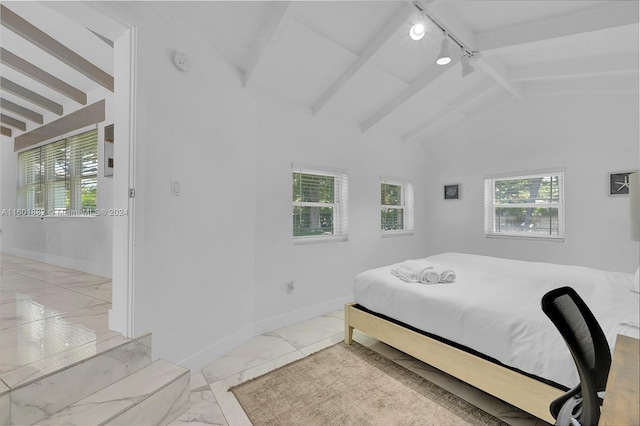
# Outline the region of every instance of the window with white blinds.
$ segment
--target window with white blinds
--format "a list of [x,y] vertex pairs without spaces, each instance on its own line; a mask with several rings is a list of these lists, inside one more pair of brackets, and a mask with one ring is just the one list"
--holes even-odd
[[324,171],[298,167],[294,167],[292,172],[293,220],[293,237],[295,243],[334,241],[343,241],[348,239],[348,177],[346,173],[339,171]]
[[400,234],[404,234],[411,233],[414,228],[414,195],[413,184],[399,179],[381,177],[380,191],[381,197],[381,228],[383,235]]
[[22,215],[71,216],[94,215],[96,208],[98,157],[98,147],[97,130],[93,130],[22,152],[18,154],[18,173],[17,206]]
[[564,235],[564,172],[549,172],[547,173],[485,179],[485,235],[490,236],[512,236],[538,238],[562,239]]

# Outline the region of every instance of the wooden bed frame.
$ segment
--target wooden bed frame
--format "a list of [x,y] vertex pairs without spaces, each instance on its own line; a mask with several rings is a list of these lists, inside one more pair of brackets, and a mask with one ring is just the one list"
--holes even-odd
[[346,304],[345,309],[345,343],[349,345],[353,340],[353,330],[357,329],[391,346],[498,398],[552,424],[555,422],[549,411],[550,402],[564,393],[562,390],[537,380],[424,335],[360,309],[354,304]]

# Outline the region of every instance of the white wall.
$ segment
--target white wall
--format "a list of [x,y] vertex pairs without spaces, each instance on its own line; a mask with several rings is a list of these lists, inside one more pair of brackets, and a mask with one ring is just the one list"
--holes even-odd
[[[354,276],[363,270],[403,260],[407,258],[424,256],[428,240],[426,219],[429,202],[426,188],[427,174],[424,166],[425,150],[421,146],[401,142],[398,137],[372,132],[363,135],[356,124],[312,116],[308,110],[259,99],[257,113],[257,189],[255,307],[256,333],[263,332],[314,316],[342,308],[345,302],[352,301]],[[349,177],[349,241],[302,245],[293,245],[292,232],[291,162],[347,170]],[[398,177],[412,181],[415,186],[415,233],[411,236],[382,237],[380,230],[380,175]],[[287,281],[294,281],[295,289],[291,295],[285,292]]]
[[[112,268],[112,218],[105,216],[90,218],[17,218],[12,215],[4,215],[2,219],[2,251],[11,254],[111,278]],[[112,208],[113,186],[111,177],[105,177],[103,172],[104,136],[104,126],[112,123],[112,94],[98,90],[88,94],[89,104],[100,99],[106,99],[106,120],[98,125],[98,146],[99,158],[97,208],[104,209]],[[10,210],[16,208],[17,176],[17,153],[13,151],[13,139],[2,137],[0,179],[2,202],[2,209]],[[72,132],[42,143],[44,144],[78,132]]]
[[[136,123],[135,218],[135,241],[134,334],[153,332],[153,355],[198,369],[253,336],[254,254],[256,172],[255,133],[255,102],[243,87],[237,71],[203,41],[155,16],[145,2],[129,5],[130,18],[137,27],[138,38]],[[191,61],[191,70],[185,73],[177,70],[171,60],[175,50],[186,52]],[[180,182],[180,196],[171,196],[171,180]]]
[[[529,97],[513,103],[459,131],[450,133],[447,137],[426,141],[431,165],[428,191],[432,193],[442,191],[442,183],[462,182],[463,196],[459,201],[435,204],[430,211],[430,252],[457,251],[513,258],[588,266],[606,270],[635,271],[639,260],[638,243],[630,241],[629,200],[627,196],[612,197],[608,195],[608,173],[639,170],[639,126],[638,94],[564,95]],[[496,239],[485,238],[483,234],[483,180],[486,175],[544,169],[565,168],[566,230],[565,243]]]

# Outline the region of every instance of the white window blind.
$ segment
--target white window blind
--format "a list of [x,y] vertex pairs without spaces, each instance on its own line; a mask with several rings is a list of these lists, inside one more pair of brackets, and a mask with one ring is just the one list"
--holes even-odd
[[18,154],[18,175],[17,206],[24,215],[68,215],[77,216],[94,214],[96,207],[98,160],[97,130],[93,130],[22,152]]
[[409,233],[414,230],[414,193],[413,184],[399,179],[381,177],[381,229],[384,234]]
[[293,216],[293,233],[294,241],[298,243],[329,241],[334,240],[343,241],[348,238],[348,177],[345,172],[335,171],[325,171],[298,167],[294,166],[292,174]]
[[548,172],[546,173],[485,179],[485,234],[489,236],[512,236],[540,238],[562,239],[564,235],[564,172]]

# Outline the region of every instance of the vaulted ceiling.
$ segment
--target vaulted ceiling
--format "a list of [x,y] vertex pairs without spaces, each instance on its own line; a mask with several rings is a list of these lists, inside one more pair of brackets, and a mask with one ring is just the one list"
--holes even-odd
[[[558,93],[638,93],[639,31],[638,1],[614,1],[422,0],[416,3],[405,1],[247,1],[147,2],[135,6],[128,2],[100,3],[100,7],[121,15],[141,10],[205,41],[238,70],[247,89],[307,108],[314,114],[356,122],[365,133],[376,127],[397,135],[404,140],[424,140],[474,120],[512,100]],[[82,103],[5,62],[7,50],[83,92],[104,89],[104,85],[72,63],[26,39],[2,19],[2,116],[25,121],[27,130],[41,125],[17,113],[10,103],[28,108],[48,119],[57,114],[6,89],[6,79],[73,111]],[[108,39],[65,17],[54,3],[2,2],[8,8],[110,76],[113,72],[113,51]],[[444,29],[474,55],[471,64],[476,71],[462,78],[459,60],[462,50],[454,41],[451,46],[453,62],[447,66],[435,65]],[[426,36],[417,42],[409,38],[409,30],[422,10],[429,15]],[[4,121],[2,125],[20,134],[21,130]]]

